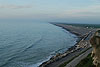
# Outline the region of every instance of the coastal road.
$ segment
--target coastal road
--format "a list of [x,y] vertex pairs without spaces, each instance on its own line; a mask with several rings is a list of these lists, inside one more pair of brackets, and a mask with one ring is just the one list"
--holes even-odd
[[80,61],[86,57],[88,57],[86,56],[92,52],[92,48],[91,48],[85,52],[84,53],[80,55],[69,63],[64,67],[75,67]]
[[74,52],[61,59],[60,59],[55,62],[51,63],[52,64],[45,66],[48,67],[60,67],[58,66],[62,64],[67,61],[68,61],[74,57],[78,55],[84,51],[88,49],[89,48],[85,48],[83,49],[81,51],[81,49]]
[[[87,50],[87,51],[74,59],[74,60],[73,60],[68,64],[69,66],[66,66],[66,67],[70,67],[70,65],[73,65],[71,67],[73,67],[79,63],[79,61],[81,61],[83,58],[85,58],[88,54],[92,52],[92,48],[88,50],[87,50],[88,48],[83,48],[83,49],[78,50],[72,53],[71,53],[65,57],[62,58],[50,64],[48,64],[46,67],[59,67],[59,65],[63,64],[65,62],[69,61],[71,59],[83,52],[83,51]],[[69,31],[72,33],[74,32],[74,35],[75,33],[80,34],[82,36],[85,35],[86,33],[89,33],[88,37],[86,37],[85,41],[90,40],[91,36],[93,35],[93,29],[82,28],[82,27],[75,27],[76,26],[64,25],[64,24],[56,24],[56,25],[61,27]],[[90,32],[90,33],[89,32]]]

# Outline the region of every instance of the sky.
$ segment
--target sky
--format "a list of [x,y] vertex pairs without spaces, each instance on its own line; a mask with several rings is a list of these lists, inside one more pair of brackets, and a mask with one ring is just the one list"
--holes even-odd
[[41,21],[54,22],[61,22],[76,23],[100,23],[100,0],[0,0],[0,20],[37,20]]

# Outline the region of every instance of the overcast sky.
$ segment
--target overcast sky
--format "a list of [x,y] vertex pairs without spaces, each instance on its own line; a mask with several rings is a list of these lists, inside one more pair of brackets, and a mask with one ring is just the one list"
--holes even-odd
[[48,22],[52,21],[65,22],[80,23],[100,23],[100,0],[0,0],[0,19],[4,19],[2,20],[9,19],[13,19],[11,20],[15,19],[32,20],[49,21]]

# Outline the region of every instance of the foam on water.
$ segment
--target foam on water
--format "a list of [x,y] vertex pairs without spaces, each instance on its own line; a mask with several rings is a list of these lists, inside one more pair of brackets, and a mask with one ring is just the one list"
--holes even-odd
[[76,43],[76,38],[75,38],[76,36],[72,34],[71,34],[67,31],[66,31],[60,27],[58,27],[48,23],[36,22],[0,22],[0,67],[29,67],[27,66],[31,67],[31,66],[33,67],[37,67],[39,65],[43,62],[49,59],[51,56],[56,54],[57,53],[65,51],[65,50]]

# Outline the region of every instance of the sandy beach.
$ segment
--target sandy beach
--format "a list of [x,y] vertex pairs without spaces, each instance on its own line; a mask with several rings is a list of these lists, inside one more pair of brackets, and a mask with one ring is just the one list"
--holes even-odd
[[[41,64],[39,67],[58,67],[65,62],[66,62],[77,56],[83,52],[84,52],[89,49],[91,48],[91,46],[89,42],[89,41],[91,37],[94,33],[96,30],[94,29],[86,28],[82,27],[78,27],[70,25],[64,24],[54,24],[54,25],[61,27],[66,30],[72,33],[73,34],[77,35],[78,39],[76,44],[68,49],[65,53],[61,54],[57,54],[57,55],[50,58],[51,59]],[[88,51],[90,52],[93,50]]]

